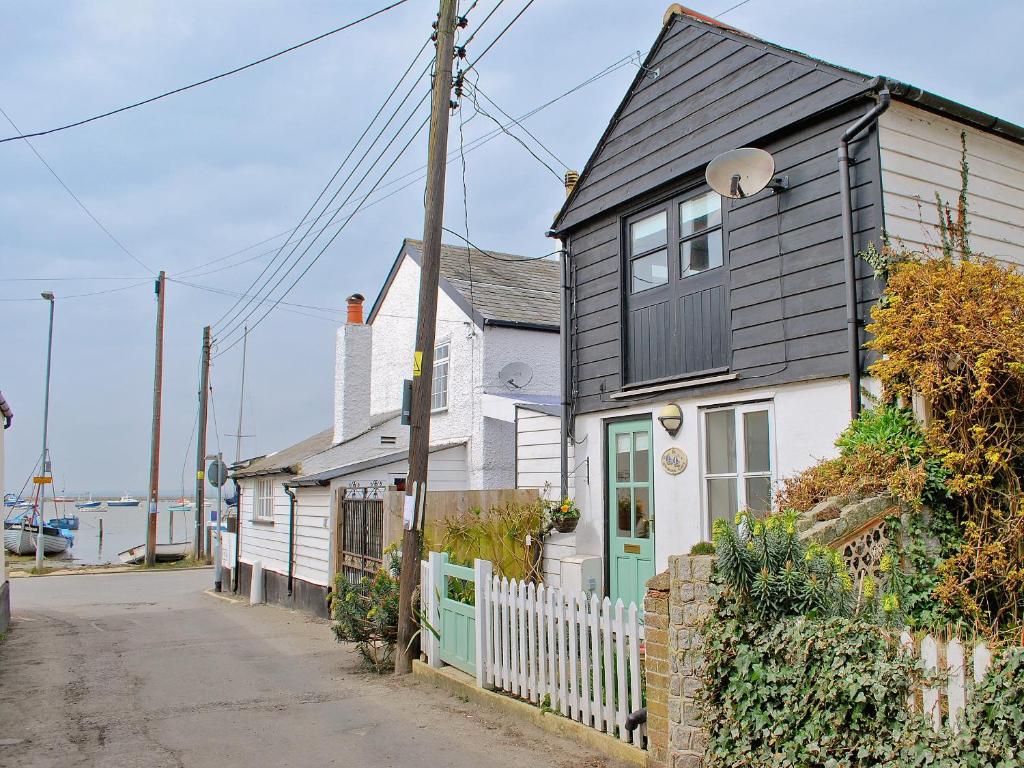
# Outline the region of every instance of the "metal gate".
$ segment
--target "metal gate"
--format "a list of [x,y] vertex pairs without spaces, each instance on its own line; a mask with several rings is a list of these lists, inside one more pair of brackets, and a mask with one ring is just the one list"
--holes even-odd
[[372,575],[381,568],[383,553],[383,494],[386,487],[377,480],[366,487],[354,482],[347,488],[338,491],[339,505],[337,540],[339,546],[337,562],[339,572],[351,583],[356,583],[364,576]]

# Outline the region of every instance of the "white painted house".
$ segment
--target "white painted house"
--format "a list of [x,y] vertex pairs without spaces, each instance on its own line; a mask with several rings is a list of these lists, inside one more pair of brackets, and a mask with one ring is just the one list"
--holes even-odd
[[[329,589],[346,553],[338,533],[340,506],[356,485],[362,489],[402,486],[408,471],[408,428],[401,423],[403,380],[411,378],[422,243],[406,238],[364,324],[361,295],[350,296],[348,320],[337,332],[333,428],[283,451],[236,468],[241,491],[241,588],[247,592],[252,562],[260,560],[265,573],[267,600],[293,603],[323,614]],[[446,245],[442,247],[437,317],[428,483],[430,490],[474,490],[516,488],[516,405],[551,407],[557,405],[559,385],[559,263]]]

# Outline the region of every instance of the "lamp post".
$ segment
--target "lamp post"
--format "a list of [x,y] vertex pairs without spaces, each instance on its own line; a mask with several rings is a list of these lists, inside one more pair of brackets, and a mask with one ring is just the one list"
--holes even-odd
[[[45,478],[49,472],[47,461],[48,414],[52,349],[53,328],[55,297],[51,291],[41,293],[41,297],[49,302],[49,324],[45,382],[43,438],[41,466],[41,476]],[[37,573],[42,571],[44,558],[43,535],[44,524],[43,505],[45,494],[45,487],[39,493],[39,507],[37,511],[36,564]]]

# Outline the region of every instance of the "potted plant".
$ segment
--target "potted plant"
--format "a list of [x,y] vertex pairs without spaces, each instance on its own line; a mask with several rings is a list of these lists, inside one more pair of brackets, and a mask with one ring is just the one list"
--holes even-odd
[[549,505],[548,514],[550,522],[551,528],[562,533],[571,533],[576,529],[580,516],[580,511],[578,507],[572,499],[567,497],[560,502],[554,502]]

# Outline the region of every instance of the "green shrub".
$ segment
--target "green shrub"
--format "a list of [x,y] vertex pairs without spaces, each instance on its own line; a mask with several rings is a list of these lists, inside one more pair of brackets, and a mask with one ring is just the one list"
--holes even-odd
[[368,666],[378,673],[383,673],[392,667],[397,637],[399,594],[399,582],[397,576],[382,569],[372,576],[362,577],[357,584],[350,583],[343,573],[336,577],[336,591],[332,604],[333,630],[338,641],[354,642],[357,651]]
[[1024,749],[1021,738],[1024,728],[1024,648],[1012,648],[1001,654],[969,703],[965,713],[964,726],[961,730],[961,741],[956,745],[958,764],[971,768],[1010,768],[1024,763]]
[[712,542],[700,541],[692,546],[690,552],[691,555],[711,555],[715,554],[715,547]]

